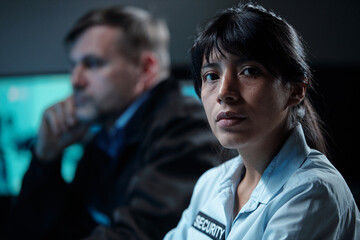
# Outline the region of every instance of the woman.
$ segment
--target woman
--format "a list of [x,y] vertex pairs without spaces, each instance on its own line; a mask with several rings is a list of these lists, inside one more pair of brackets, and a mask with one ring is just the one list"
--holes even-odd
[[359,212],[349,188],[343,178],[326,157],[326,146],[318,118],[308,99],[308,93],[312,85],[312,77],[300,36],[285,20],[257,5],[245,4],[224,11],[211,20],[200,33],[195,42],[191,51],[195,77],[195,88],[203,103],[212,131],[224,147],[238,150],[239,156],[205,173],[199,180],[194,190],[190,205],[183,215],[177,227],[166,235],[165,239],[345,239],[360,239],[359,230],[360,225]]

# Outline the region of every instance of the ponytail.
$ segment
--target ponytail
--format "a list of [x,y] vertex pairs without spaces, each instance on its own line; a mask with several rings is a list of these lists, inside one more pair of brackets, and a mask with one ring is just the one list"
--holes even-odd
[[324,129],[324,124],[321,120],[318,114],[315,110],[310,101],[308,97],[306,97],[299,108],[304,110],[302,114],[297,114],[297,122],[301,123],[308,146],[321,152],[328,157],[329,151],[328,153],[328,148],[325,137],[326,133]]

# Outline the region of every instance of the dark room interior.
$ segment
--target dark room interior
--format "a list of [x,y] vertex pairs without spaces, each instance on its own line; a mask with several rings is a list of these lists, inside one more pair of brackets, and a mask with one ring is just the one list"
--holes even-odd
[[[68,72],[69,66],[63,45],[63,37],[76,18],[91,8],[116,4],[129,4],[144,8],[163,17],[167,21],[171,36],[170,51],[173,77],[184,83],[184,93],[195,96],[192,86],[189,51],[196,28],[220,10],[238,4],[236,0],[186,0],[180,1],[166,0],[111,0],[101,1],[95,0],[63,1],[49,0],[19,1],[2,0],[0,10],[0,28],[2,33],[0,39],[0,214],[0,234],[5,231],[7,219],[12,204],[21,187],[21,180],[30,160],[28,144],[35,137],[42,112],[47,105],[68,95],[71,91]],[[312,97],[314,105],[318,111],[328,134],[328,142],[330,153],[329,159],[344,177],[352,192],[358,206],[360,206],[360,181],[356,146],[359,142],[356,137],[359,130],[355,115],[358,107],[357,89],[360,71],[360,16],[358,12],[360,1],[352,0],[335,1],[287,0],[259,0],[258,2],[268,8],[273,9],[282,16],[301,33],[307,44],[316,85]],[[76,146],[68,151],[68,165],[64,167],[64,176],[71,180],[81,149]],[[45,92],[44,86],[50,87]]]

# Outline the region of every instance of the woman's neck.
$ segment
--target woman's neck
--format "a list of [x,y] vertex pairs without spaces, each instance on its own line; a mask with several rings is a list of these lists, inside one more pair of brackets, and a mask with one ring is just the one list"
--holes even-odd
[[245,173],[243,178],[237,187],[237,189],[234,207],[234,218],[237,214],[246,203],[249,199],[253,191],[256,187],[261,178],[263,173],[272,160],[280,150],[287,138],[290,132],[289,128],[284,127],[279,129],[268,136],[262,139],[255,144],[252,144],[251,147],[245,147],[238,150],[241,156],[245,169]]
[[286,125],[276,129],[266,136],[254,143],[248,146],[238,150],[242,158],[243,163],[246,169],[246,173],[245,177],[249,178],[249,180],[253,179],[253,181],[260,180],[261,176],[265,170],[272,160],[278,153],[288,137],[291,131]]

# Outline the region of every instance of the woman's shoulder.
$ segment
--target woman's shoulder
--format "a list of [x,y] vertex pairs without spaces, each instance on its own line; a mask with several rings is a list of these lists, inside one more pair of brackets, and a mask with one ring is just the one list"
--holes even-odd
[[311,150],[307,158],[297,171],[292,175],[284,187],[286,191],[293,191],[294,193],[299,192],[298,194],[303,194],[313,198],[316,196],[320,199],[337,203],[345,207],[353,203],[353,196],[346,182],[341,174],[326,157],[325,155],[315,150]]
[[344,179],[341,175],[326,157],[322,154],[314,150],[311,150],[300,166],[296,169],[277,194],[270,201],[267,206],[267,211],[266,215],[269,219],[268,226],[272,226],[268,230],[279,234],[283,233],[283,229],[278,229],[277,226],[282,226],[278,222],[289,224],[296,229],[293,233],[288,232],[287,234],[297,233],[306,238],[318,239],[325,236],[326,239],[356,239],[348,236],[354,235],[359,222],[359,212],[351,193]]
[[329,184],[334,184],[336,185],[343,184],[347,185],[345,181],[341,174],[328,159],[327,157],[320,152],[312,149],[306,159],[300,167],[294,174],[294,175],[299,183],[305,182],[321,182]]

